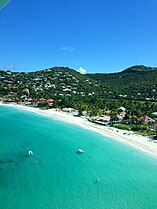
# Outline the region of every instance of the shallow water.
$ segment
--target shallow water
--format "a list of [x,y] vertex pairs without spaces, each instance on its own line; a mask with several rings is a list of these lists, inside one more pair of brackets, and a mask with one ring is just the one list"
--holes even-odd
[[[41,116],[34,113],[1,106],[0,109],[0,209],[27,209],[31,208],[36,209],[153,209],[157,208],[157,161],[129,147],[104,137],[94,132],[66,123]],[[80,155],[75,152],[80,148],[84,149],[85,153]],[[34,154],[28,157],[28,150],[32,150]],[[95,182],[98,177],[100,182]]]

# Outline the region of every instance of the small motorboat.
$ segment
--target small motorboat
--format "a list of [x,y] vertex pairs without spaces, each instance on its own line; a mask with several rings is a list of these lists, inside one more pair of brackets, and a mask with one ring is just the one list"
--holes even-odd
[[82,149],[78,149],[77,152],[78,154],[82,154],[86,152]]
[[29,155],[33,155],[33,153],[30,149],[28,152]]

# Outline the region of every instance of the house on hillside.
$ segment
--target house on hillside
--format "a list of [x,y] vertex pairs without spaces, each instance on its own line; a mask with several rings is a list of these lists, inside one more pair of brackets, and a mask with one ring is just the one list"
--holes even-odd
[[123,112],[127,111],[126,110],[126,108],[122,107],[121,107],[117,109]]
[[44,98],[40,98],[39,101],[41,102],[45,102],[47,100]]
[[117,117],[119,120],[120,121],[121,121],[125,118],[126,112],[120,112],[117,116]]
[[53,103],[55,101],[52,99],[48,99],[47,102],[49,103]]
[[27,98],[27,97],[23,100],[31,102],[33,101],[33,98]]
[[49,107],[53,107],[53,104],[54,100],[52,99],[48,99],[47,102],[49,106]]

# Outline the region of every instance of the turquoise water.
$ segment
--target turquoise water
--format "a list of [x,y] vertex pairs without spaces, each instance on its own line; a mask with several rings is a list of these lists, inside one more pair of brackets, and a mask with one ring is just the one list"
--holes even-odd
[[[0,209],[95,209],[157,209],[157,161],[122,144],[113,141],[98,134],[73,125],[48,118],[29,112],[1,106],[0,109]],[[76,153],[78,148],[84,148],[85,152],[82,156]],[[27,157],[28,150],[32,150],[34,155]],[[100,178],[100,182],[96,183],[96,178]]]

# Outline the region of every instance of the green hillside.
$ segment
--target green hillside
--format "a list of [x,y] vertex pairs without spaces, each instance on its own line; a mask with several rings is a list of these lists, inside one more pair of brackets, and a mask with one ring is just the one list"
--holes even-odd
[[54,67],[47,69],[43,70],[34,72],[22,72],[0,71],[0,97],[10,99],[15,99],[15,97],[17,101],[25,101],[26,98],[31,98],[36,101],[42,98],[46,99],[54,99],[53,107],[72,107],[84,109],[88,108],[93,107],[93,102],[95,97],[98,97],[99,93],[99,86],[96,82],[86,78],[85,76],[74,70],[66,67]]
[[105,74],[101,73],[91,74],[87,74],[87,77],[92,79],[102,84],[103,88],[109,89],[107,90],[111,92],[112,92],[111,97],[116,98],[125,98],[134,99],[153,100],[157,101],[157,68],[148,67],[140,65],[141,66],[134,66],[117,73],[113,73]]
[[[129,115],[134,115],[138,116],[146,114],[150,116],[152,112],[157,112],[157,106],[155,101],[157,100],[157,69],[143,66],[135,66],[118,73],[102,74],[93,74],[83,75],[73,69],[65,67],[56,67],[34,72],[15,72],[0,70],[0,100],[7,102],[12,102],[21,103],[29,105],[34,105],[40,107],[53,108],[59,108],[70,107],[75,108],[81,111],[89,111],[93,115],[98,115],[105,114],[108,112],[112,112],[117,111],[118,108],[122,106],[126,107]],[[46,101],[51,101],[50,104]]]

